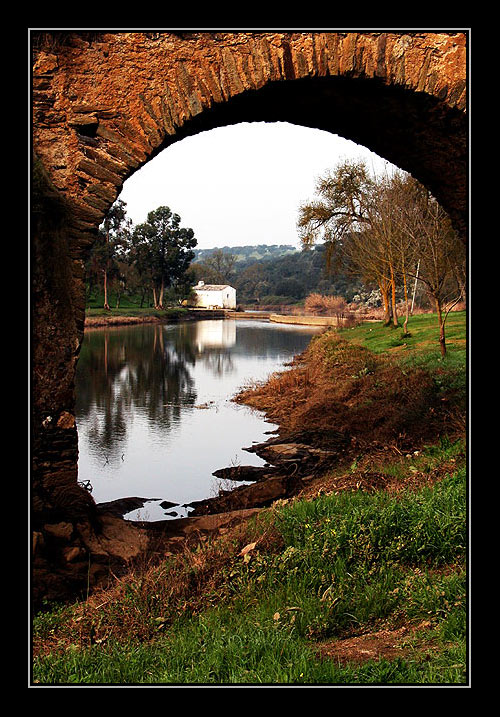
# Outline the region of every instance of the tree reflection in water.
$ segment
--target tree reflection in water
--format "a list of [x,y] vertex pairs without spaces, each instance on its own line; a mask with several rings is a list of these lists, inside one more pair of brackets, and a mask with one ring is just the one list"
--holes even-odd
[[92,427],[88,435],[95,452],[99,451],[108,462],[119,454],[121,445],[126,436],[128,418],[136,411],[145,415],[155,428],[168,431],[174,421],[180,420],[182,405],[194,405],[196,401],[196,392],[190,370],[196,360],[195,351],[189,336],[183,331],[170,332],[166,341],[164,325],[153,324],[138,327],[94,329],[86,332],[78,366],[76,386],[76,408],[78,420],[91,422]]
[[[168,492],[175,492],[192,500],[208,497],[213,491],[212,471],[230,464],[238,450],[256,440],[261,440],[269,426],[247,409],[231,404],[230,399],[248,380],[261,380],[278,368],[293,355],[303,350],[316,330],[302,327],[282,327],[261,322],[221,320],[205,320],[166,325],[148,324],[88,330],[85,335],[78,366],[76,384],[76,410],[80,449],[79,480],[91,480],[97,502],[133,495],[181,500]],[[217,411],[200,411],[204,403]]]

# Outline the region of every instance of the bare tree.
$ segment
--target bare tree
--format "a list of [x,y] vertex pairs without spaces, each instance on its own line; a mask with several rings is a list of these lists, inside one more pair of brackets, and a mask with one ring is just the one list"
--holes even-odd
[[390,230],[385,233],[387,259],[390,269],[392,291],[393,313],[395,317],[395,295],[396,285],[402,286],[403,291],[405,310],[405,316],[403,326],[404,333],[407,334],[410,309],[409,291],[410,271],[417,262],[415,242],[411,234],[407,229],[405,221],[408,207],[408,194],[413,192],[415,180],[409,175],[397,170],[390,178],[386,177],[382,183],[382,189],[378,199],[380,214],[386,218],[384,222]]
[[367,220],[367,200],[374,185],[364,162],[344,161],[339,163],[333,172],[329,172],[317,179],[315,191],[319,199],[304,203],[299,208],[298,230],[303,247],[311,246],[320,240],[324,241],[329,249],[341,246],[347,235],[365,227]]
[[222,284],[229,283],[232,277],[236,260],[236,256],[231,253],[225,252],[221,249],[215,249],[204,261],[199,263],[199,269],[201,266],[205,274],[205,278],[210,282],[218,284]]
[[400,205],[400,219],[406,235],[411,238],[415,255],[418,259],[419,273],[418,279],[423,282],[436,310],[439,326],[439,343],[442,356],[446,355],[445,323],[451,309],[463,298],[465,289],[465,247],[455,234],[449,217],[438,203],[423,186],[414,180],[409,180],[405,194],[405,203]]
[[374,283],[379,287],[384,305],[386,324],[398,322],[396,308],[396,281],[397,275],[394,234],[397,230],[391,211],[392,197],[391,177],[387,177],[383,180],[376,180],[370,176],[366,164],[362,162],[342,161],[332,173],[328,173],[317,181],[316,188],[319,199],[302,205],[299,209],[298,229],[302,244],[307,247],[319,240],[326,242],[328,262],[335,256],[342,258],[350,268],[367,283]]

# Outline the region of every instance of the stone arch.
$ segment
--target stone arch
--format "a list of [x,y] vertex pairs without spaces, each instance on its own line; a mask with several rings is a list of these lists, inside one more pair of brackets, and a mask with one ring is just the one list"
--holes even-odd
[[191,134],[240,121],[285,121],[330,131],[364,145],[415,176],[430,189],[450,215],[458,232],[465,238],[467,222],[467,33],[455,32],[92,32],[33,33],[33,161],[32,238],[33,490],[34,528],[41,530],[46,523],[62,520],[81,521],[92,515],[92,502],[77,486],[77,438],[73,415],[73,387],[74,371],[83,334],[84,309],[83,262],[98,227],[126,179],[168,145]]

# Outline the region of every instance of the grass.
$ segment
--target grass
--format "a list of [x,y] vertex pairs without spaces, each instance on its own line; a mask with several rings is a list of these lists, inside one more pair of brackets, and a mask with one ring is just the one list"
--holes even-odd
[[148,305],[141,306],[141,301],[139,296],[129,296],[125,294],[121,297],[119,308],[116,307],[116,295],[112,290],[108,296],[109,310],[103,308],[104,301],[104,297],[102,293],[93,294],[86,302],[86,317],[147,317],[151,316],[163,318],[173,316],[180,316],[188,313],[187,308],[172,303],[172,305],[160,310]]
[[[408,334],[404,335],[401,318],[398,327],[391,326],[387,327],[381,322],[370,324],[364,323],[354,327],[341,330],[342,335],[352,342],[363,346],[375,353],[397,352],[410,353],[417,351],[421,354],[430,352],[439,356],[438,346],[439,330],[436,314],[421,314],[410,317],[408,325]],[[446,343],[449,356],[456,354],[463,360],[465,355],[466,345],[466,311],[458,311],[450,313],[446,321]]]
[[[467,484],[465,439],[450,436],[445,433],[408,455],[382,451],[368,455],[325,476],[325,487],[313,494],[279,502],[231,532],[123,578],[112,588],[73,605],[52,607],[34,618],[34,684],[281,685],[467,685]],[[442,362],[437,344],[431,348],[431,317],[415,317],[410,326],[412,346],[396,354],[399,368],[410,373],[412,364],[431,373],[435,388],[444,399],[451,394],[457,406],[464,394],[465,358],[465,317],[456,316],[448,356]],[[373,325],[342,331],[342,336],[366,349],[351,352],[343,343],[330,345],[326,335],[317,339],[316,351],[328,368],[339,364],[348,366],[348,380],[355,383],[377,375],[377,353],[385,352],[392,333]],[[360,489],[336,490],[335,478],[364,474],[369,460],[369,470],[385,477],[391,489],[372,491]],[[378,645],[377,653],[366,653],[368,643]]]
[[[166,565],[155,569],[147,581],[141,576],[121,585],[122,590],[103,607],[79,605],[62,608],[35,618],[35,639],[42,643],[50,637],[55,648],[35,660],[33,676],[37,684],[353,684],[464,683],[466,676],[466,477],[464,467],[423,491],[405,491],[396,497],[385,492],[370,494],[360,492],[325,495],[309,501],[301,500],[279,503],[235,542],[228,541],[215,563],[210,564],[212,547],[205,546],[184,560],[181,573],[170,574]],[[396,657],[358,664],[322,658],[321,646],[350,636],[403,625],[407,628]],[[191,584],[191,591],[174,594],[170,582]],[[242,557],[241,543],[251,538],[256,545]],[[424,458],[437,460],[434,448]]]
[[109,310],[102,308],[88,308],[86,311],[86,316],[90,317],[113,316],[129,317],[152,316],[156,316],[161,317],[187,314],[188,310],[183,307],[174,307],[166,308],[161,310],[152,308],[128,307],[112,308]]

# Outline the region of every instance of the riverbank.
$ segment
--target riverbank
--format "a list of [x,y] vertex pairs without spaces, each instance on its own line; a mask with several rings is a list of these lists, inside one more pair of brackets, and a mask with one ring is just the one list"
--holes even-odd
[[[318,316],[295,313],[284,314],[271,311],[242,309],[238,310],[220,309],[200,309],[181,307],[175,307],[162,310],[149,309],[115,309],[107,311],[103,309],[86,309],[85,328],[96,328],[144,323],[167,323],[214,318],[223,318],[239,320],[255,320],[294,325],[300,325],[339,328],[339,322],[336,316]],[[362,316],[359,321],[362,323],[378,322],[379,320]]]
[[[388,455],[406,456],[420,453],[424,445],[435,443],[445,436],[454,441],[464,438],[466,424],[465,337],[465,314],[457,315],[450,319],[449,334],[448,365],[443,365],[436,345],[429,344],[429,338],[435,333],[434,316],[428,315],[413,318],[413,333],[401,340],[397,332],[382,325],[358,327],[342,331],[329,330],[314,338],[306,352],[296,358],[287,370],[273,375],[263,383],[243,389],[233,400],[262,412],[268,421],[280,427],[267,441],[245,448],[267,462],[262,468],[241,465],[216,471],[215,475],[231,489],[222,490],[219,496],[192,504],[194,516],[268,506],[275,500],[289,498],[305,491],[309,493],[324,483],[329,471],[347,465],[368,465]],[[342,485],[375,485],[385,489],[391,483],[364,470],[352,471],[342,478]],[[409,474],[405,486],[418,485],[417,475]],[[251,485],[237,485],[245,481],[252,481]]]
[[[280,427],[266,443],[248,447],[267,460],[267,475],[253,476],[253,490],[267,491],[267,498],[257,506],[243,485],[218,497],[222,502],[196,506],[196,516],[149,529],[157,532],[156,554],[110,586],[81,602],[39,616],[35,623],[35,680],[40,683],[265,684],[463,684],[466,680],[466,574],[465,317],[455,317],[447,360],[441,361],[437,345],[427,344],[431,319],[416,321],[404,343],[393,331],[376,327],[321,334],[291,366],[265,383],[248,388],[235,399],[263,412]],[[220,470],[221,483],[233,484],[246,473],[244,465]],[[271,494],[272,485],[285,491]]]
[[104,310],[87,310],[85,318],[85,328],[100,328],[108,326],[120,326],[147,323],[173,323],[181,321],[193,321],[204,319],[224,318],[226,313],[222,310],[200,309],[188,309],[183,307],[160,310],[150,309],[131,309],[115,310],[108,312]]
[[295,325],[305,325],[329,327],[339,327],[339,322],[337,317],[327,316],[300,315],[288,314],[279,314],[271,313],[268,318],[271,322]]

